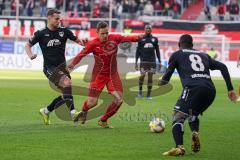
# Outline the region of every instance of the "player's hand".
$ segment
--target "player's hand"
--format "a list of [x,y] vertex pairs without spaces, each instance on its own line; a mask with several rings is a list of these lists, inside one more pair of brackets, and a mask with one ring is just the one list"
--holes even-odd
[[138,65],[136,62],[135,67],[136,71],[138,71],[139,70]]
[[79,39],[79,40],[78,44],[84,46],[86,46],[87,42],[88,44],[88,39],[86,38],[84,39]]
[[138,34],[138,38],[139,40],[143,38],[144,36],[144,34],[140,34],[139,36]]
[[228,96],[229,98],[232,102],[236,102],[237,100],[237,96],[234,90],[232,90],[228,92]]
[[67,66],[67,70],[70,72],[74,69],[74,65],[72,64],[68,64]]
[[32,60],[36,58],[37,56],[37,54],[32,54],[29,58]]

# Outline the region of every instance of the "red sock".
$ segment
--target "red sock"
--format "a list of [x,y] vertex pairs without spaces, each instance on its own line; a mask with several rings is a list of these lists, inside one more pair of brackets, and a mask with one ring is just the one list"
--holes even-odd
[[105,114],[102,116],[101,121],[106,121],[111,117],[117,112],[121,105],[117,105],[116,103],[112,102],[108,107],[108,108]]
[[83,111],[85,112],[89,110],[89,107],[86,100],[83,105],[82,110]]

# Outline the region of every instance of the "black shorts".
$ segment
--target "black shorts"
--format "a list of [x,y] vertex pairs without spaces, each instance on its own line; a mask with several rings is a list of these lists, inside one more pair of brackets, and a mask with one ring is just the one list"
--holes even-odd
[[141,74],[144,74],[148,72],[148,73],[152,73],[155,74],[156,72],[156,62],[141,62],[140,65],[140,70]]
[[71,78],[71,77],[68,71],[67,71],[65,66],[60,67],[50,66],[45,66],[43,70],[44,73],[49,80],[51,82],[57,86],[58,86],[59,83],[61,78],[64,76],[66,76],[70,78]]
[[179,111],[189,116],[193,116],[191,115],[197,116],[200,114],[201,114],[211,105],[214,100],[216,93],[216,91],[214,87],[210,86],[209,87],[205,86],[200,86],[202,87],[190,87],[192,88],[185,87],[174,108],[175,111]]

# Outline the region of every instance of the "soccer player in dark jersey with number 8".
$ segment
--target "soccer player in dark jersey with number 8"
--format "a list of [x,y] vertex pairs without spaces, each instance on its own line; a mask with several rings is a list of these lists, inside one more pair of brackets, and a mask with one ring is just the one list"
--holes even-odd
[[62,91],[62,95],[54,99],[47,107],[40,109],[40,114],[41,114],[46,125],[50,124],[49,115],[52,111],[61,105],[61,104],[66,103],[70,111],[72,118],[77,114],[74,108],[74,104],[73,100],[71,84],[71,78],[69,73],[66,69],[65,49],[66,45],[67,39],[69,39],[83,46],[86,40],[81,40],[76,37],[69,29],[63,27],[59,27],[61,18],[58,10],[54,9],[50,9],[47,13],[47,27],[41,30],[36,31],[33,36],[25,45],[25,49],[27,54],[31,60],[36,59],[37,55],[32,53],[31,47],[37,43],[39,43],[40,47],[42,51],[44,62],[44,68],[43,70],[46,77]]
[[180,156],[185,154],[185,150],[183,146],[183,134],[184,132],[183,125],[186,119],[188,119],[189,125],[192,132],[192,152],[200,152],[200,142],[198,134],[199,128],[199,121],[198,116],[204,112],[212,103],[214,100],[216,93],[215,87],[211,79],[209,70],[220,70],[222,74],[227,86],[229,99],[234,102],[236,102],[237,97],[233,89],[230,76],[226,65],[220,62],[213,59],[208,55],[199,51],[193,49],[193,41],[192,36],[186,34],[181,36],[179,42],[179,50],[172,54],[169,60],[169,65],[165,73],[162,78],[159,82],[159,85],[163,85],[168,83],[175,69],[177,69],[182,83],[183,89],[182,93],[177,102],[173,110],[172,132],[176,147],[168,151],[163,153],[163,155],[170,156]]

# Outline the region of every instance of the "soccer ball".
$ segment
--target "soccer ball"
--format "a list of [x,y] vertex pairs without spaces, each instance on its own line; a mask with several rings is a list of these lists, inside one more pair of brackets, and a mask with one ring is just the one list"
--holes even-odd
[[154,118],[150,121],[149,125],[150,131],[156,133],[160,133],[164,132],[165,128],[165,124],[164,120],[163,120],[159,118]]

